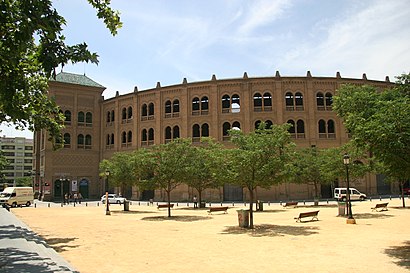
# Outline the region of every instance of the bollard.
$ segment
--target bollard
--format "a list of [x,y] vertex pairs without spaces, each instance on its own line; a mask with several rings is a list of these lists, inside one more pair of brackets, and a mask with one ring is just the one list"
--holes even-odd
[[270,201],[268,201],[268,206],[270,206]]
[[234,202],[233,201],[232,206],[235,206]]
[[36,208],[36,202],[34,205],[34,208]]
[[221,206],[223,206],[223,205],[221,201]]
[[187,201],[187,207],[189,207],[189,203]]
[[282,201],[280,201],[280,205],[282,205]]
[[305,199],[303,202],[304,206],[305,204]]
[[178,207],[178,202],[176,204]]
[[371,199],[373,198],[369,197],[370,202],[373,200]]
[[390,195],[390,200],[392,200],[392,197]]
[[88,203],[85,203],[86,207],[88,206]]
[[97,202],[97,208],[99,206],[99,202]]
[[381,202],[382,200],[381,196],[380,195],[379,198]]
[[[63,203],[61,203],[61,207],[63,207]],[[48,207],[50,207],[49,204]]]
[[[50,207],[50,203],[48,203],[48,207]],[[63,204],[60,205],[63,206]]]
[[327,200],[327,204],[329,204],[329,200],[327,198],[326,202]]
[[75,208],[76,204],[76,203],[74,203],[73,205]]
[[137,204],[140,205],[140,202]]

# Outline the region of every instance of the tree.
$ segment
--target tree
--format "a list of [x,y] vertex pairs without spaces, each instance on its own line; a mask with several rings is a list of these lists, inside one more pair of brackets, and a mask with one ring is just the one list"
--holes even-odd
[[19,177],[15,179],[15,185],[17,186],[32,187],[32,178],[28,177]]
[[232,142],[238,147],[229,151],[231,158],[231,167],[234,175],[232,182],[245,188],[249,191],[250,197],[250,228],[253,228],[253,214],[254,192],[257,187],[270,188],[273,184],[283,182],[289,175],[287,166],[289,157],[289,149],[293,147],[288,131],[289,125],[272,125],[270,129],[265,129],[265,124],[261,123],[257,130],[248,134],[244,134],[239,130],[230,130]]
[[[342,158],[345,153],[349,154],[352,163],[349,168],[350,179],[353,181],[364,176],[366,173],[371,171],[371,161],[365,152],[355,147],[349,142],[341,147],[323,149],[319,149],[315,147],[309,148],[303,148],[295,152],[292,162],[292,172],[294,177],[293,179],[295,182],[308,184],[314,186],[314,198],[318,199],[320,196],[319,190],[321,185],[331,184],[331,183],[340,178],[346,178],[345,165],[344,167]],[[319,204],[315,199],[315,205]]]
[[190,145],[190,158],[192,159],[188,167],[188,176],[186,180],[186,184],[191,187],[197,190],[199,203],[201,204],[202,200],[202,192],[206,189],[213,188],[217,188],[223,184],[221,181],[222,180],[220,175],[222,170],[225,171],[224,164],[223,156],[220,156],[220,152],[222,148],[220,144],[216,143],[211,139],[205,138],[201,140],[201,145],[197,146]]
[[[404,183],[410,179],[410,74],[399,76],[395,85],[391,88],[381,92],[374,87],[346,85],[341,87],[334,99],[334,108],[339,116],[343,119],[346,127],[349,131],[352,137],[354,144],[369,151],[383,166],[384,173],[390,177],[398,181],[403,189]],[[405,201],[403,197],[403,207],[405,207]]]
[[153,176],[150,181],[152,182],[155,188],[163,189],[166,192],[168,205],[168,217],[171,217],[171,211],[170,207],[171,199],[171,192],[181,184],[186,182],[189,175],[189,164],[192,163],[190,149],[191,141],[187,139],[177,139],[166,144],[162,144],[154,147],[152,152],[153,160],[151,169],[153,173]]
[[[65,24],[64,18],[53,8],[51,0],[1,0],[0,5],[1,14],[0,21],[0,123],[13,124],[17,130],[27,128],[33,131],[43,129],[48,129],[50,138],[57,147],[57,143],[62,143],[62,138],[60,132],[64,118],[55,102],[47,96],[48,79],[55,74],[55,69],[68,63],[89,62],[98,64],[98,55],[89,51],[86,43],[74,45],[65,45],[65,38],[61,33]],[[113,11],[110,7],[110,0],[87,0],[97,11],[97,17],[103,19],[107,27],[113,35],[117,34],[117,29],[121,27],[120,17],[118,11]]]

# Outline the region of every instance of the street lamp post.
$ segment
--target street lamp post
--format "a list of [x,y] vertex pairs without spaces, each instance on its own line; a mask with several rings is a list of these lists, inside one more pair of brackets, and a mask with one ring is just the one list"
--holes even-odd
[[108,194],[108,189],[109,185],[108,181],[110,173],[110,171],[108,170],[105,171],[106,179],[106,187],[105,185],[106,191],[106,199],[105,197],[106,201],[106,215],[110,215],[109,205]]
[[346,168],[346,180],[347,186],[346,197],[348,213],[348,217],[346,223],[349,224],[355,224],[356,222],[354,218],[353,219],[352,210],[350,196],[350,191],[349,182],[350,184],[349,177],[349,170],[350,158],[348,154],[346,152],[343,157],[343,162]]

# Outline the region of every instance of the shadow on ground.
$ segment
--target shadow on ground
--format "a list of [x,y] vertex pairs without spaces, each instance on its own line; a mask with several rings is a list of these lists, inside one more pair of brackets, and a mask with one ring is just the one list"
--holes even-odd
[[393,215],[386,214],[384,213],[376,212],[374,213],[354,213],[354,218],[359,219],[384,219],[394,217]]
[[138,211],[132,210],[126,211],[122,210],[120,211],[111,211],[112,214],[152,214],[157,212],[149,211],[144,211],[136,210]]
[[0,272],[8,273],[9,272],[28,272],[32,273],[63,272],[71,272],[73,273],[78,271],[73,271],[68,268],[63,266],[59,266],[49,258],[40,257],[37,253],[33,252],[23,251],[19,249],[15,248],[8,248],[6,251],[2,251],[0,247]]
[[398,259],[398,261],[394,261],[394,263],[409,270],[410,270],[410,241],[405,241],[403,246],[394,246],[389,248],[384,251],[387,255],[393,258]]
[[186,222],[190,222],[206,220],[212,219],[212,217],[208,216],[173,216],[169,217],[165,216],[157,216],[153,217],[145,217],[140,220],[151,221],[169,221]]
[[254,229],[243,228],[236,226],[229,226],[224,229],[220,234],[246,234],[250,236],[257,237],[263,237],[265,236],[270,237],[290,235],[295,236],[304,236],[313,235],[318,233],[318,227],[302,226],[289,226],[271,225],[268,224],[264,225],[258,225],[254,226]]
[[79,238],[44,238],[45,242],[50,246],[57,252],[60,253],[66,251],[71,248],[76,248],[80,246],[76,245],[68,245],[69,243],[74,241]]

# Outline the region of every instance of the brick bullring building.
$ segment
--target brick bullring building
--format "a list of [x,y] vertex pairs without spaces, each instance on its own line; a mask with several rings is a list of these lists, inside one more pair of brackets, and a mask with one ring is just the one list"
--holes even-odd
[[[99,161],[110,158],[115,152],[126,152],[168,142],[176,138],[191,138],[194,143],[199,142],[202,137],[211,137],[229,146],[228,130],[237,127],[246,133],[252,131],[262,121],[271,124],[290,123],[294,125],[290,132],[293,139],[299,147],[312,147],[325,148],[339,146],[348,141],[348,135],[341,121],[332,110],[332,98],[338,88],[343,84],[370,85],[383,89],[392,85],[387,76],[385,81],[367,80],[365,73],[361,79],[342,78],[338,71],[335,77],[313,77],[309,71],[305,77],[283,77],[277,71],[274,77],[249,77],[245,72],[242,78],[218,80],[214,74],[209,81],[188,83],[185,78],[181,84],[162,87],[158,81],[156,88],[145,90],[139,90],[135,87],[134,92],[106,99],[101,95],[106,88],[83,75],[72,74],[63,72],[49,82],[49,95],[55,98],[66,118],[63,133],[65,144],[63,149],[54,152],[47,138],[47,132],[41,131],[35,133],[35,157],[34,162],[36,191],[41,191],[45,200],[59,200],[64,193],[80,191],[85,198],[98,198],[106,189],[104,180],[99,177]],[[313,197],[313,189],[308,185],[282,184],[267,190],[258,189],[257,193],[258,199],[267,200],[308,199]],[[211,201],[226,201],[247,200],[247,193],[234,185],[225,185],[217,190],[207,190],[203,195],[203,199]],[[390,193],[390,186],[384,184],[382,175],[368,175],[359,181],[353,181],[353,186],[370,195]],[[163,200],[165,196],[160,190],[139,192],[135,187],[122,194],[129,198]],[[181,186],[172,193],[172,200],[177,201],[190,200],[195,192],[186,186]],[[322,198],[331,198],[331,188],[338,185],[321,186]],[[344,182],[340,181],[339,186],[343,186]]]

